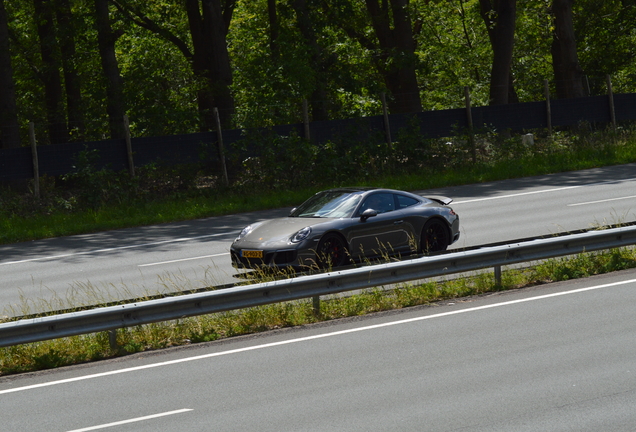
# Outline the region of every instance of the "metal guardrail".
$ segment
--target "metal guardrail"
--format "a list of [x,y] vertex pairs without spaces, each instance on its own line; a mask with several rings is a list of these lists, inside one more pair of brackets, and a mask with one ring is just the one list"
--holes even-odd
[[219,290],[82,311],[22,320],[0,324],[0,347],[15,345],[165,321],[200,315],[338,293],[348,291],[412,281],[494,267],[496,275],[502,266],[588,252],[636,245],[636,226],[630,226],[509,244],[352,269]]

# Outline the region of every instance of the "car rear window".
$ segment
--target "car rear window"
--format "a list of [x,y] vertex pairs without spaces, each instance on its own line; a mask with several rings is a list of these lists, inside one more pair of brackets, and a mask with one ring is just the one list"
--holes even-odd
[[401,209],[409,207],[417,204],[421,201],[419,201],[411,197],[406,196],[397,194],[398,209]]

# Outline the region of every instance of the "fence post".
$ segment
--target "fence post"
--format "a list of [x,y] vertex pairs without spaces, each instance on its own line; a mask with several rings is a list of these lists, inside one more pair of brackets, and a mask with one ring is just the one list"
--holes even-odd
[[467,119],[469,132],[469,137],[471,148],[472,153],[473,163],[476,163],[476,149],[474,132],[472,115],[471,106],[470,92],[468,86],[465,86],[464,89]]
[[40,192],[39,169],[39,163],[38,159],[37,146],[35,134],[34,123],[30,121],[29,126],[29,135],[31,146],[33,166],[34,180],[34,194],[36,198],[40,199]]
[[221,163],[224,185],[227,186],[229,185],[229,180],[227,170],[226,162],[224,152],[223,136],[218,108],[214,106],[213,113],[215,118],[217,133],[218,152]]
[[609,74],[606,75],[609,103],[610,112],[610,116],[614,133],[616,130],[616,123],[615,108],[614,103],[612,86],[611,82],[611,78]]
[[388,110],[386,100],[386,96],[385,92],[381,92],[381,99],[383,111],[384,123],[386,141],[389,148],[393,147],[392,146],[392,139],[390,129],[390,125],[388,115]]
[[547,121],[548,133],[551,138],[552,134],[551,112],[551,110],[550,93],[548,79],[544,80],[544,92],[546,100]]
[[127,115],[123,115],[123,121],[125,137],[128,164],[129,172],[130,176],[134,178],[135,176],[135,172],[133,156],[132,149],[130,129],[129,123],[129,119]]
[[304,132],[304,138],[309,141],[311,140],[310,133],[310,128],[308,110],[308,103],[306,99],[303,99],[302,104]]

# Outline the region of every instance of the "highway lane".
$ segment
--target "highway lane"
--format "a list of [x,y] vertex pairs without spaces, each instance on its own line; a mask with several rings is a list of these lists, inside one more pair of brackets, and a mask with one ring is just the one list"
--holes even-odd
[[[237,273],[230,265],[228,249],[231,242],[243,226],[260,219],[287,215],[290,209],[274,210],[191,221],[0,246],[0,304],[4,306],[4,315],[15,315],[64,307],[67,302],[93,304],[97,302],[235,282]],[[600,224],[636,221],[636,163],[620,166],[417,192],[423,194],[440,194],[454,198],[453,206],[461,216],[461,240],[452,247],[458,248],[585,228]],[[25,309],[21,297],[30,300]]]
[[600,225],[636,221],[636,164],[526,178],[439,189],[434,191],[454,198],[452,205],[461,216],[463,242],[460,246],[467,246],[584,229]]
[[183,430],[335,431],[404,430],[518,432],[543,430],[556,431],[632,431],[636,422],[636,326],[636,271],[632,270],[591,278],[465,299],[427,307],[418,307],[229,340],[143,354],[47,372],[0,378],[0,423],[3,429],[15,432],[39,430],[58,432],[101,430],[149,432]]

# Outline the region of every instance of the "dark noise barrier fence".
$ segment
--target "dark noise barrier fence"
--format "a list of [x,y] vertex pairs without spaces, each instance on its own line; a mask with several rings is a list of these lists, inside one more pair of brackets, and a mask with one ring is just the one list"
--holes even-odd
[[[431,111],[408,114],[383,115],[351,119],[313,122],[277,126],[259,131],[276,134],[283,137],[295,134],[301,137],[309,135],[312,142],[317,145],[345,137],[363,140],[373,136],[391,136],[394,141],[402,129],[419,124],[419,131],[423,138],[449,137],[469,130],[471,117],[473,130],[505,130],[518,131],[573,126],[584,122],[592,124],[609,124],[636,120],[636,93],[610,95],[514,104]],[[37,146],[37,160],[31,148],[0,149],[0,181],[35,178],[34,159],[37,163],[39,175],[59,176],[73,172],[79,152],[96,150],[96,159],[93,164],[96,169],[107,168],[114,170],[129,169],[129,158],[125,139]],[[219,164],[218,133],[213,132],[157,137],[131,138],[131,148],[135,166],[142,166],[155,162],[169,165],[174,164],[206,162],[212,164]],[[243,130],[224,130],[221,134],[225,157],[238,161],[256,155],[249,149],[240,149],[232,144],[238,143],[245,134]]]

